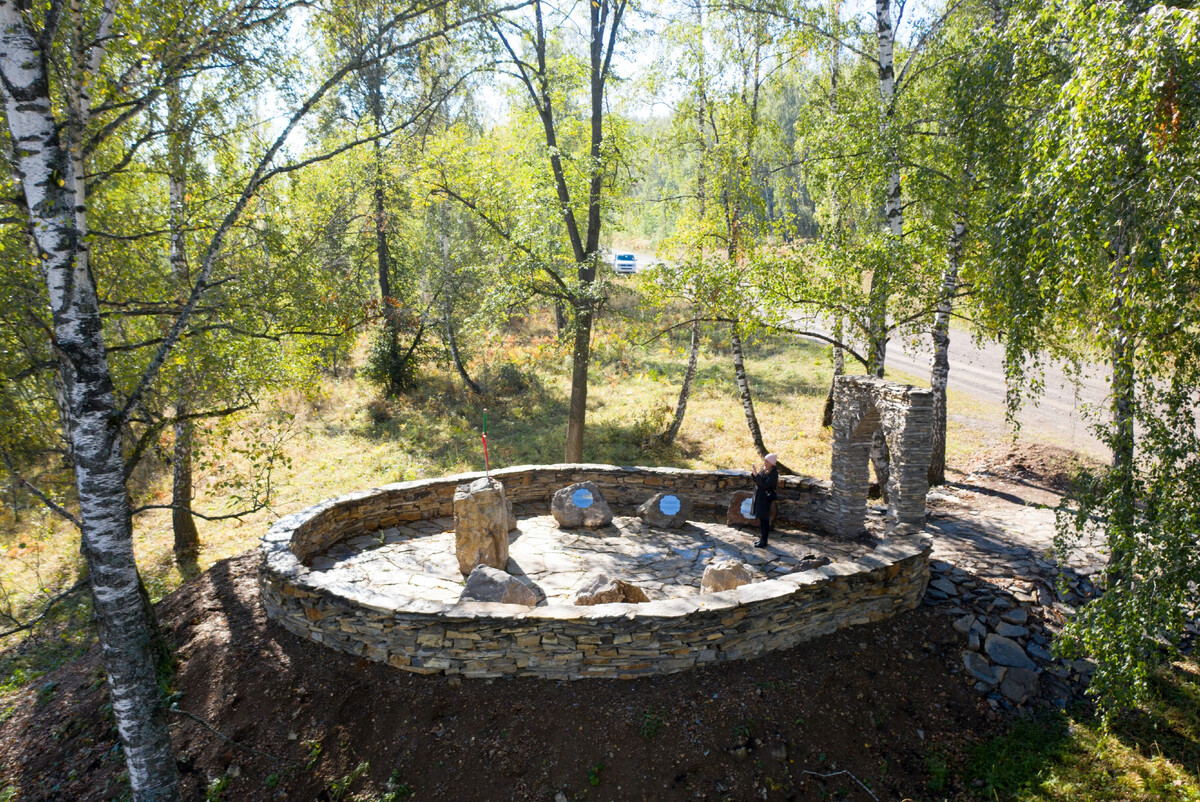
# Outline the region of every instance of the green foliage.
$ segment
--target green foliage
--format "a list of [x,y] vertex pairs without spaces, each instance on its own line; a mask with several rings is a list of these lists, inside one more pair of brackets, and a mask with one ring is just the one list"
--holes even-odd
[[655,709],[644,711],[639,728],[640,735],[645,739],[650,739],[658,735],[662,730],[664,726],[664,721],[660,710]]
[[222,775],[214,779],[206,786],[205,793],[205,797],[206,802],[220,802],[224,797],[230,781],[229,775]]
[[602,762],[598,762],[589,767],[588,772],[588,781],[591,786],[595,787],[600,785],[601,779],[601,773],[604,768],[604,764]]
[[[373,337],[362,374],[366,380],[384,389],[390,397],[414,388],[422,354],[419,340],[407,342],[401,339],[401,326],[385,321]],[[414,340],[423,336],[423,327],[411,333]]]
[[328,784],[326,788],[326,794],[330,802],[343,802],[351,787],[369,772],[369,761],[363,761],[358,764],[350,772]]
[[1084,477],[1078,496],[1061,510],[1058,549],[1069,549],[1083,537],[1103,537],[1111,555],[1101,598],[1082,608],[1066,630],[1062,646],[1070,653],[1091,655],[1098,663],[1091,691],[1106,713],[1146,700],[1151,668],[1171,656],[1185,620],[1193,614],[1200,571],[1193,544],[1198,521],[1184,501],[1200,489],[1192,392],[1200,372],[1200,324],[1194,290],[1200,283],[1200,189],[1193,179],[1200,167],[1200,129],[1180,122],[1200,115],[1200,51],[1195,13],[1176,8],[1082,1],[1052,9],[1040,4],[1015,4],[1004,44],[1011,55],[998,77],[1011,106],[1042,111],[1016,114],[1007,122],[1009,133],[986,166],[995,205],[1004,208],[989,228],[997,256],[972,274],[984,319],[1005,334],[1012,408],[1037,384],[1037,362],[1047,352],[1076,360],[1106,359],[1112,367],[1112,424],[1098,427],[1114,454],[1113,470]]

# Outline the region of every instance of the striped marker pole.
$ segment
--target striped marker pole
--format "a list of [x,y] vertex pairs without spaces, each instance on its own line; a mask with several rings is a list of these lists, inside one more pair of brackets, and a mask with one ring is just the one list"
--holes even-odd
[[490,483],[490,464],[488,455],[487,432],[487,411],[485,407],[483,411],[483,423],[482,442],[485,459],[485,473]]

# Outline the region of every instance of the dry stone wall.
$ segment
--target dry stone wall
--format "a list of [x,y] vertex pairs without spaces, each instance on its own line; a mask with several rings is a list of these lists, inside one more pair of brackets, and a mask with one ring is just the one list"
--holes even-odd
[[[448,673],[479,677],[514,675],[567,679],[593,677],[626,678],[675,672],[706,663],[750,657],[792,646],[843,627],[875,621],[915,607],[923,597],[929,576],[930,539],[922,534],[891,538],[862,558],[720,592],[638,604],[520,606],[481,602],[442,603],[418,598],[385,597],[362,587],[320,580],[308,571],[305,561],[339,541],[402,523],[452,515],[454,490],[480,473],[403,483],[349,494],[278,520],[264,537],[261,588],[268,615],[292,632],[339,650],[419,673]],[[689,495],[698,510],[723,515],[731,493],[749,483],[747,473],[585,465],[517,466],[495,472],[511,501],[545,503],[556,488],[580,481],[593,481],[616,508],[632,509],[658,491]],[[833,523],[829,483],[801,477],[780,477],[780,517],[822,531]]]

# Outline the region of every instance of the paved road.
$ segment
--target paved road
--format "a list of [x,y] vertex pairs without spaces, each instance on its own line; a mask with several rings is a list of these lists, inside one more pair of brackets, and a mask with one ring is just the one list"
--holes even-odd
[[[1077,384],[1070,378],[1061,363],[1048,363],[1044,372],[1044,390],[1040,398],[1028,403],[1018,416],[1024,438],[1040,438],[1106,459],[1109,451],[1094,435],[1082,412],[1087,405],[1096,408],[1107,420],[1108,385],[1106,381],[1107,369],[1102,365],[1085,365],[1084,375]],[[1003,365],[1004,354],[1001,346],[994,343],[975,344],[968,333],[951,331],[949,388],[952,394],[949,413],[963,422],[987,429],[997,428],[996,420],[1003,412],[1006,392]],[[903,374],[899,378],[928,386],[933,344],[925,337],[919,345],[896,340],[890,341],[886,362],[888,374]],[[954,409],[954,391],[967,395],[980,405],[978,409]],[[811,322],[803,324],[811,329]]]
[[[1078,383],[1069,377],[1062,364],[1051,362],[1045,366],[1043,392],[1036,400],[1028,402],[1018,415],[1023,439],[1040,439],[1087,453],[1097,458],[1108,459],[1109,451],[1095,436],[1083,412],[1089,406],[1106,421],[1109,390],[1106,378],[1108,371],[1105,365],[1086,365]],[[965,424],[1001,436],[1005,433],[1001,423],[1006,395],[1003,348],[994,342],[975,344],[967,332],[953,331],[951,335],[949,388],[951,392],[949,415]],[[896,340],[890,341],[886,362],[889,376],[928,386],[933,344],[925,337],[917,344]],[[639,270],[652,268],[656,260],[654,254],[634,250]],[[969,396],[976,404],[955,406],[955,392]],[[813,325],[811,320],[804,320],[800,327],[828,333],[828,329]]]

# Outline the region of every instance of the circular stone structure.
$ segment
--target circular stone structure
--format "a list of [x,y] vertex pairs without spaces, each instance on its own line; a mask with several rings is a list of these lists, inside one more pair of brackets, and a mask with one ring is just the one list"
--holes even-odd
[[[627,678],[680,671],[704,663],[748,657],[791,646],[842,627],[877,620],[917,606],[928,582],[931,541],[923,534],[849,540],[835,537],[829,483],[800,477],[780,477],[779,530],[769,550],[753,548],[753,536],[719,522],[732,493],[750,484],[748,473],[586,465],[512,467],[491,473],[501,481],[519,519],[511,534],[508,571],[534,589],[538,607],[458,601],[464,582],[454,553],[453,500],[455,487],[483,476],[470,474],[396,484],[337,497],[276,521],[262,541],[264,561],[260,582],[267,614],[290,631],[343,651],[419,673],[450,673],[482,677],[517,675],[565,679],[592,677]],[[598,530],[561,530],[546,512],[550,497],[560,488],[580,481],[594,482],[617,513],[612,525]],[[598,569],[641,588],[651,601],[580,606],[569,603],[572,589],[587,572]],[[626,513],[659,492],[683,495],[694,501],[693,519],[683,529],[657,529]],[[755,582],[726,592],[700,593],[700,579],[709,562],[733,558],[755,568]]]

